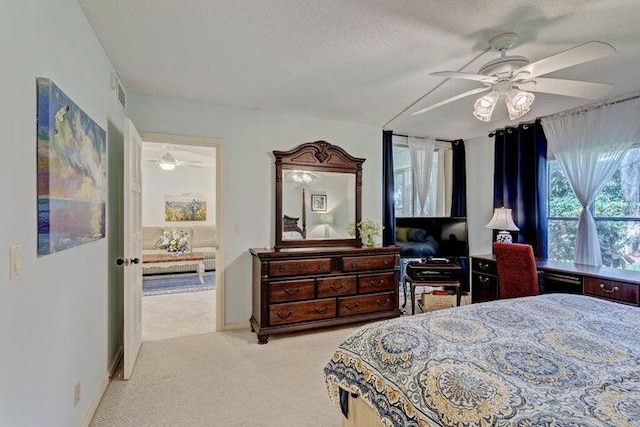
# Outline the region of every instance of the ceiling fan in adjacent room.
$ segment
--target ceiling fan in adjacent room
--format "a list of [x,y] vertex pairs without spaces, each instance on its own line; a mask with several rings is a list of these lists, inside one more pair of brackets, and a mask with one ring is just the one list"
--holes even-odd
[[597,99],[605,95],[613,86],[609,84],[541,77],[552,72],[608,56],[616,52],[614,46],[598,41],[591,41],[532,63],[527,57],[506,54],[517,40],[517,33],[503,33],[490,40],[491,47],[500,53],[499,57],[488,62],[481,67],[477,74],[464,72],[446,71],[429,73],[434,76],[472,80],[482,83],[484,87],[473,89],[427,107],[413,113],[417,115],[471,95],[489,92],[476,100],[474,104],[474,117],[486,122],[490,121],[499,100],[504,99],[510,120],[514,120],[529,112],[535,98],[534,92],[545,93],[589,99]]
[[186,165],[198,167],[204,166],[203,161],[193,160],[177,159],[172,152],[177,153],[184,149],[172,150],[170,146],[167,144],[164,154],[160,158],[147,160],[144,162],[153,163],[157,163],[159,167],[163,170],[169,171],[174,170],[177,166]]

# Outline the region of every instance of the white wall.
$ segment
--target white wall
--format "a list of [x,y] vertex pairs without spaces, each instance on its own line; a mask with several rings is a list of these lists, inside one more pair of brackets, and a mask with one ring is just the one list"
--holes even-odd
[[[3,1],[0,16],[0,56],[2,60],[2,101],[0,105],[0,118],[2,153],[0,157],[0,193],[4,202],[0,224],[1,259],[0,268],[0,364],[3,368],[0,381],[0,426],[75,426],[83,417],[107,374],[107,240],[103,239],[47,256],[36,258],[36,76],[49,78],[106,131],[108,114],[119,127],[124,117],[109,83],[112,66],[76,0],[31,0],[27,1]],[[12,243],[22,247],[22,275],[14,279],[9,278],[9,247]],[[81,381],[82,398],[78,406],[74,407],[74,383]]]
[[[271,113],[248,109],[219,106],[197,102],[129,93],[128,113],[139,131],[218,138],[223,139],[223,168],[224,226],[219,235],[224,239],[225,297],[225,324],[246,323],[251,315],[251,257],[247,249],[254,247],[272,246],[274,242],[274,207],[275,195],[273,150],[288,150],[302,143],[322,139],[342,147],[353,156],[366,158],[363,168],[363,216],[382,221],[381,128],[377,127]],[[236,226],[239,226],[240,234],[235,234]]]
[[466,157],[467,191],[467,211],[470,255],[485,254],[492,254],[492,231],[484,226],[490,221],[493,211],[493,187],[494,139],[487,136],[481,136],[476,138],[465,141]]
[[[162,171],[156,163],[145,163],[142,167],[142,226],[158,226],[179,227],[183,225],[215,225],[215,167],[196,167],[185,165],[179,166],[171,171]],[[206,221],[189,222],[173,221],[165,222],[165,195],[179,195],[184,193],[195,193],[204,195],[206,199],[207,214]]]

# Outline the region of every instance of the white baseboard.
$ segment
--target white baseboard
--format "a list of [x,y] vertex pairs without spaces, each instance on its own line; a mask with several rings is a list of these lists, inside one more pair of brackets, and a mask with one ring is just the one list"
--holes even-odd
[[115,355],[109,367],[108,372],[109,378],[112,378],[115,373],[116,370],[119,363],[123,356],[123,346],[120,346]]
[[234,330],[241,329],[250,328],[250,322],[245,322],[225,323],[223,330]]
[[111,362],[110,366],[101,383],[96,394],[79,425],[81,427],[88,427],[96,411],[110,381],[113,376],[120,361],[123,355],[123,346],[120,346]]
[[81,427],[88,427],[92,419],[103,396],[110,381],[109,372],[105,373],[105,374],[96,394],[79,425]]

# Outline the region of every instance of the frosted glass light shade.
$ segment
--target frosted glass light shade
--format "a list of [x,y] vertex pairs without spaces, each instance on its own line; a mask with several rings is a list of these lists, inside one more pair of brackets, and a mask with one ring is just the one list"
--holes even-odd
[[480,120],[486,122],[490,120],[493,112],[496,106],[499,95],[498,93],[493,91],[488,94],[478,98],[474,104],[474,116]]
[[158,164],[161,169],[168,171],[175,169],[177,162],[173,156],[169,153],[166,153],[161,159]]
[[508,92],[505,99],[510,120],[514,120],[521,117],[530,111],[530,108],[535,98],[534,94],[532,93],[514,89]]

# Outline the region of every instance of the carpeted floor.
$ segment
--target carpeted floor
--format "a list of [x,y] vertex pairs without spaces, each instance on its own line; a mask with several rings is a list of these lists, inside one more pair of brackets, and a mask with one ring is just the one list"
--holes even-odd
[[352,326],[314,332],[272,336],[267,345],[258,345],[255,334],[246,329],[147,342],[143,342],[132,377],[128,382],[118,377],[111,381],[89,427],[157,427],[161,426],[212,427],[333,427],[340,426],[341,414],[329,399],[323,379],[322,370],[336,347],[356,327]]
[[203,273],[204,284],[200,283],[197,273],[166,274],[143,276],[143,296],[157,295],[186,292],[191,292],[207,290],[211,290],[215,288],[215,271],[212,271]]

